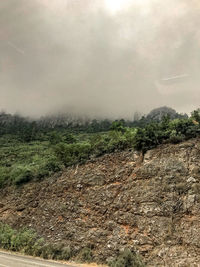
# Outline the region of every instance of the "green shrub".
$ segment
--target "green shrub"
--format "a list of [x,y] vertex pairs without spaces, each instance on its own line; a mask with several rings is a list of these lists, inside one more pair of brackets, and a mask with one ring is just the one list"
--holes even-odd
[[191,114],[191,118],[194,120],[199,124],[200,124],[200,110],[198,107],[198,109],[193,111]]
[[36,234],[31,230],[27,229],[23,229],[18,232],[15,233],[11,238],[11,250],[16,251],[20,251],[30,255],[33,255],[33,247],[36,241]]
[[45,167],[48,171],[53,172],[57,172],[61,170],[62,168],[61,164],[57,157],[55,156],[50,156],[52,157],[48,158],[45,164]]
[[99,156],[100,156],[108,152],[108,144],[110,140],[110,138],[106,135],[107,136],[98,135],[94,135],[96,136],[92,136],[91,140],[90,138],[91,149],[91,153],[98,157]]
[[83,248],[80,252],[77,258],[82,262],[87,262],[89,263],[93,261],[93,254],[91,249],[86,247],[87,248]]
[[63,137],[64,137],[64,142],[66,142],[68,144],[72,144],[77,142],[77,140],[75,136],[73,134],[69,133],[65,133]]
[[172,121],[169,122],[169,129],[171,134],[175,131],[177,136],[182,136],[182,139],[189,139],[195,137],[199,134],[200,128],[199,130],[199,125],[195,124],[191,117],[190,119],[176,119]]
[[65,247],[64,244],[44,244],[40,251],[40,256],[44,258],[45,259],[62,260],[69,260],[73,255],[72,251],[70,247]]
[[60,256],[62,249],[62,245],[58,245],[49,244],[45,245],[42,249],[42,254],[41,254],[43,258],[48,259],[52,259],[56,260],[58,256],[59,257]]
[[20,185],[30,181],[34,176],[33,170],[30,167],[26,166],[18,166],[12,170],[11,173],[11,178],[14,184],[16,185]]
[[125,249],[117,258],[109,262],[109,266],[112,267],[143,267],[145,266],[140,257],[137,253],[133,252],[132,253],[129,249]]
[[49,141],[51,145],[54,145],[62,141],[61,135],[54,131],[50,133],[49,136]]
[[36,233],[34,231],[27,229],[22,229],[18,231],[17,231],[13,229],[8,225],[1,223],[0,224],[0,248],[1,248],[14,251],[19,251],[30,255],[34,255],[34,251],[39,248],[39,245],[41,248],[42,241],[43,243],[42,239],[37,239]]
[[168,139],[170,143],[176,144],[179,143],[184,140],[184,135],[178,134],[177,134],[176,130],[172,130],[170,134],[169,139]]
[[16,231],[13,230],[10,226],[0,223],[0,248],[7,249],[11,249],[11,242],[12,236],[16,235]]
[[138,128],[137,131],[136,136],[135,134],[134,146],[136,150],[141,151],[144,153],[148,150],[153,148],[157,146],[161,141],[160,142],[159,133],[157,129],[156,131],[156,126],[154,125],[149,125],[143,129],[142,128]]
[[69,247],[66,247],[62,244],[45,244],[44,240],[42,238],[38,238],[37,234],[32,230],[24,228],[25,229],[19,229],[18,231],[13,229],[8,225],[1,223],[0,224],[0,248],[10,250],[27,254],[27,255],[40,256],[46,259],[64,260],[68,260],[73,256],[72,251]]
[[55,152],[59,159],[63,162],[65,166],[69,166],[74,164],[81,163],[85,162],[89,157],[91,152],[91,146],[89,143],[85,142],[82,143],[70,144],[61,143],[55,146],[54,148]]
[[59,260],[69,260],[73,255],[73,253],[70,247],[63,247],[62,250],[61,254],[58,259]]
[[118,121],[116,121],[112,122],[112,124],[110,128],[110,130],[114,131],[118,131],[124,133],[126,130],[125,126],[125,122],[122,120]]
[[9,181],[10,173],[10,169],[5,167],[0,167],[0,188],[1,188],[6,185]]
[[154,148],[160,144],[168,142],[169,143],[178,143],[191,138],[197,137],[200,133],[200,131],[199,124],[194,122],[191,117],[189,118],[169,120],[169,118],[163,118],[163,120],[159,123],[151,123],[147,124],[144,128],[138,128],[134,140],[134,145],[135,149],[141,151],[145,152],[150,149]]

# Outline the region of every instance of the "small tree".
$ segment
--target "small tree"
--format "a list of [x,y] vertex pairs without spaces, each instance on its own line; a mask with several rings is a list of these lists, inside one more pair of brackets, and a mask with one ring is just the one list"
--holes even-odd
[[191,115],[191,118],[195,120],[199,125],[200,123],[200,108],[198,109],[193,111]]
[[116,121],[112,122],[112,124],[110,128],[110,130],[117,131],[119,131],[123,133],[126,131],[125,124],[123,120],[119,120],[121,121]]

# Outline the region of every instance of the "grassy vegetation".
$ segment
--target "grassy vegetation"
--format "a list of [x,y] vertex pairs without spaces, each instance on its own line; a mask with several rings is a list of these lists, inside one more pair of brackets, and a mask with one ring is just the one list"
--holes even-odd
[[[100,128],[97,123],[93,125],[93,133],[87,131],[70,129],[62,128],[45,130],[34,124],[27,126],[25,122],[16,125],[16,130],[13,124],[11,129],[1,128],[0,143],[0,187],[12,184],[18,186],[32,180],[40,180],[56,172],[61,170],[65,167],[86,162],[88,159],[100,156],[106,153],[111,153],[117,151],[121,151],[128,148],[135,149],[144,153],[148,150],[164,143],[177,143],[200,135],[200,111],[198,110],[193,112],[191,118],[180,118],[171,120],[169,116],[163,117],[162,121],[148,121],[143,126],[143,120],[140,127],[125,127],[125,122],[122,120],[113,122],[109,131],[103,132],[95,132]],[[23,127],[22,136],[20,134],[20,127]],[[14,134],[8,134],[8,132],[12,130]]]
[[107,133],[90,134],[86,133],[73,134],[63,130],[55,132],[55,131],[48,132],[39,139],[27,142],[22,141],[14,135],[4,135],[0,137],[0,187],[12,184],[18,186],[32,180],[40,180],[68,166],[79,163],[83,163],[92,156],[98,156],[118,150],[122,150],[131,146],[135,132],[135,130],[127,130],[126,133],[111,131]]
[[34,256],[41,257],[45,259],[62,260],[68,260],[71,258],[76,259],[82,262],[87,262],[92,260],[92,254],[91,252],[87,247],[75,253],[71,248],[62,244],[54,244],[46,243],[43,238],[39,238],[37,234],[32,230],[24,228],[24,229],[15,230],[7,224],[0,223],[0,249],[10,250],[15,252],[19,252],[24,254]]
[[119,256],[109,262],[109,266],[112,267],[145,267],[145,264],[143,263],[141,258],[137,253],[126,248]]
[[25,143],[18,140],[12,136],[7,136],[5,135],[0,138],[0,187],[4,186],[11,183],[17,185],[27,182],[33,179],[40,179],[51,174],[56,171],[59,171],[62,167],[62,163],[58,160],[50,146],[48,141],[34,141]]

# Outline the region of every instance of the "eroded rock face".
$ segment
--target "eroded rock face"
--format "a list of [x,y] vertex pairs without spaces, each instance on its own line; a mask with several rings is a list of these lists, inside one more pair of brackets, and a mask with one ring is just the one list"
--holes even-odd
[[28,226],[34,229],[47,240],[57,242],[64,242],[77,250],[83,247],[90,246],[94,247],[96,259],[105,260],[114,255],[125,247],[132,247],[139,251],[143,256],[147,266],[199,266],[200,260],[200,139],[196,139],[176,145],[165,145],[147,152],[141,164],[139,154],[133,151],[129,151],[107,155],[81,166],[70,168],[61,174],[45,180],[39,183],[30,183],[18,189],[8,188],[1,191],[0,220],[16,227]]

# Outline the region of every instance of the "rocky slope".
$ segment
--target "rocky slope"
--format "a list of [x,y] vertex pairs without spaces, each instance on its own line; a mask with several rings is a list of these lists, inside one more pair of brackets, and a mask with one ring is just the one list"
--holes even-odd
[[177,145],[164,145],[153,150],[147,152],[143,159],[140,155],[133,151],[129,151],[107,155],[91,161],[84,165],[66,169],[63,173],[37,183],[30,183],[18,189],[12,187],[1,190],[0,211],[0,220],[16,227],[27,226],[33,228],[48,241],[64,242],[76,249],[88,246],[93,247],[96,259],[106,260],[125,247],[132,247],[139,251],[143,256],[147,266],[199,266],[200,260],[200,139],[194,139]]

